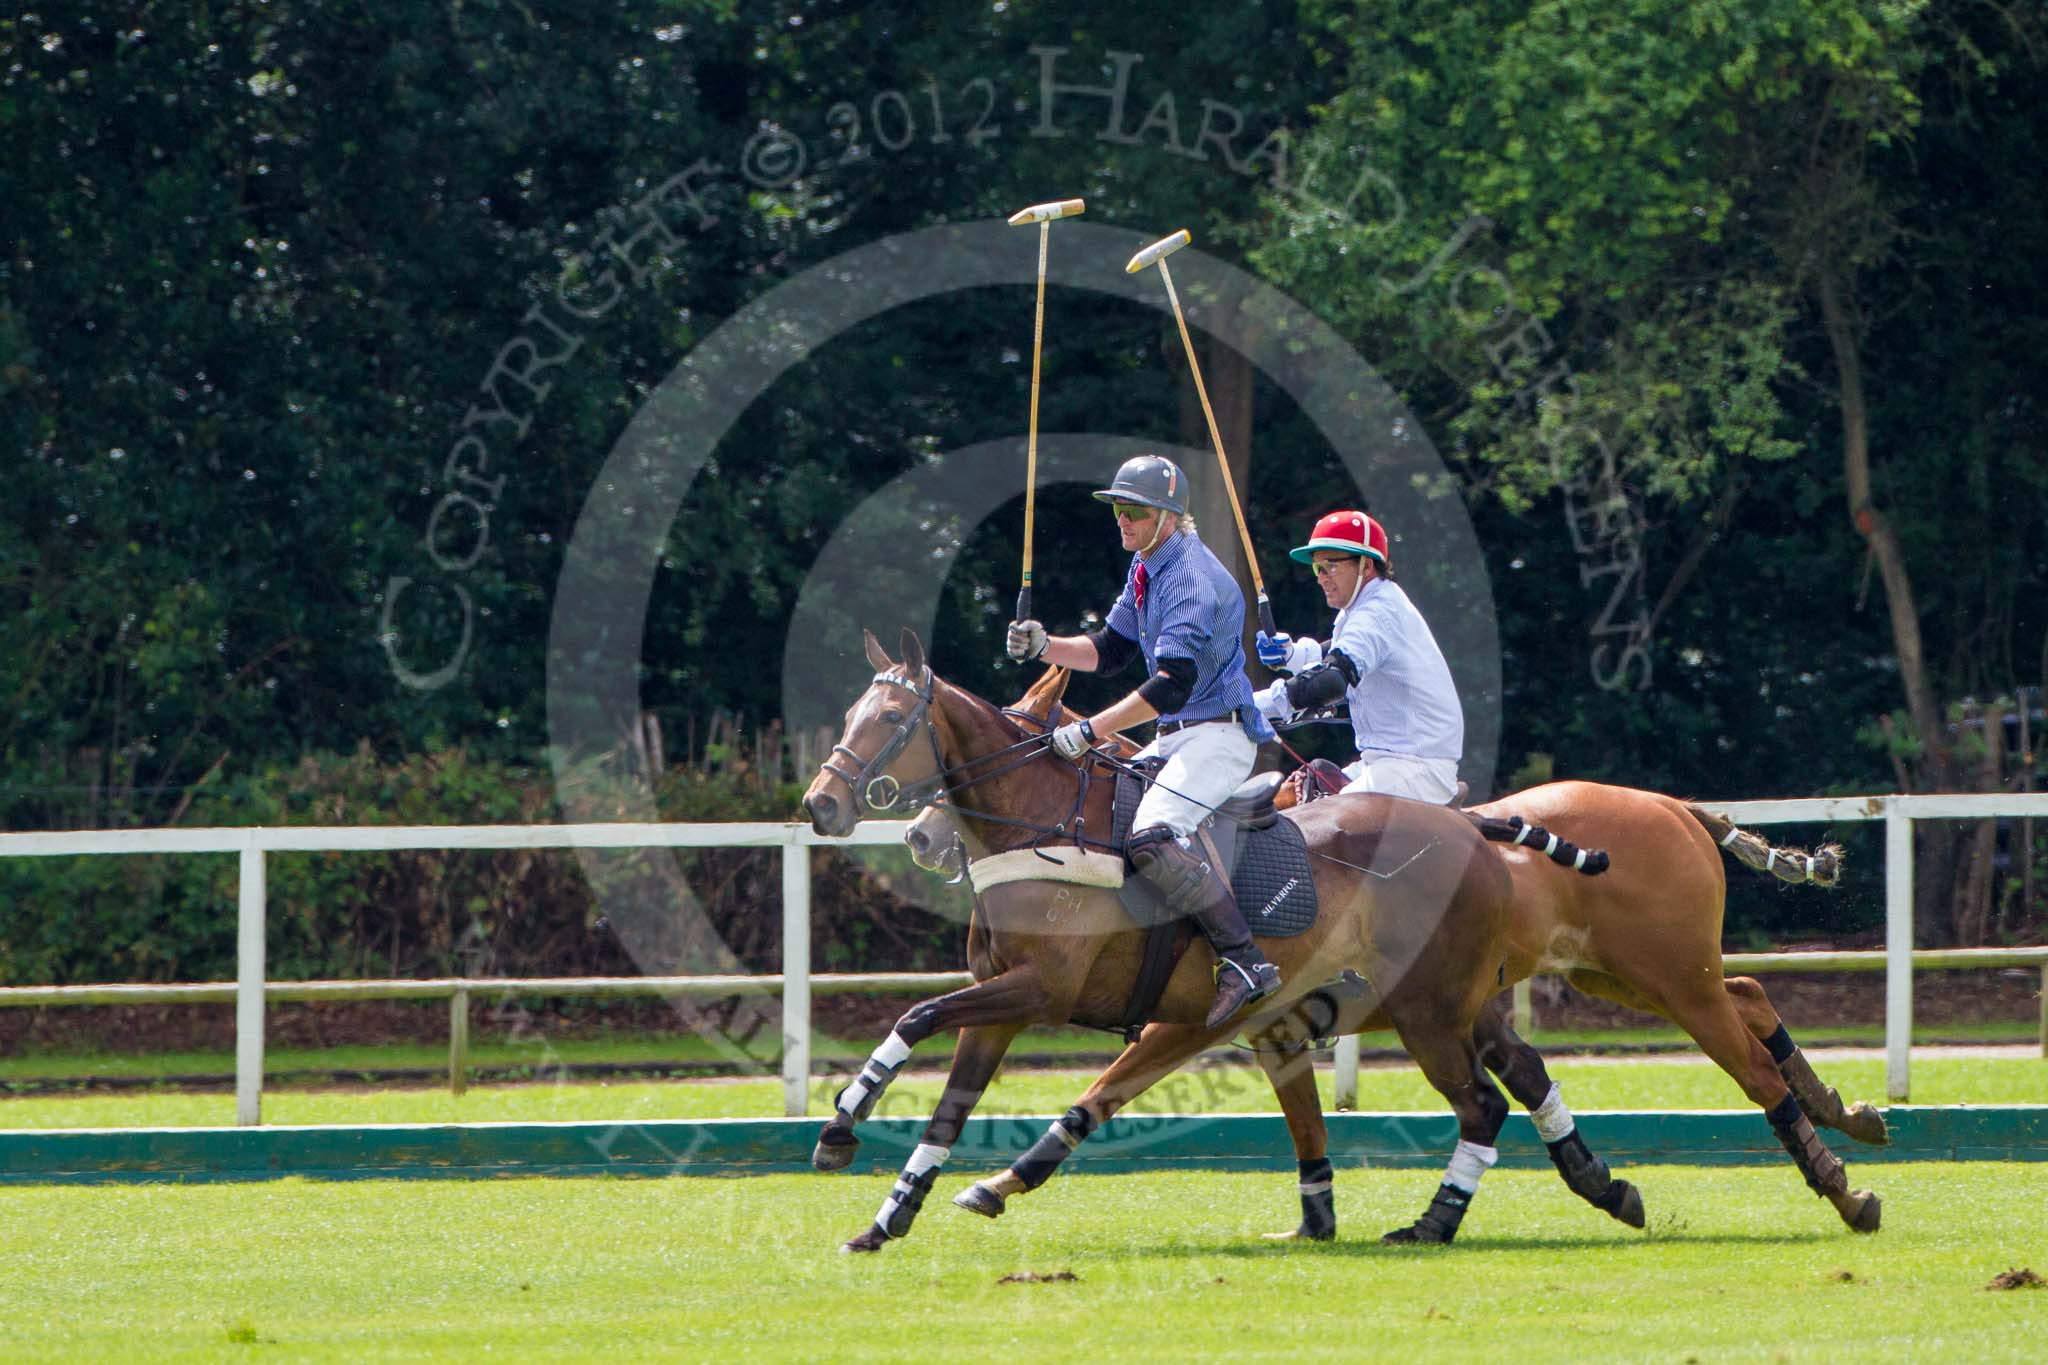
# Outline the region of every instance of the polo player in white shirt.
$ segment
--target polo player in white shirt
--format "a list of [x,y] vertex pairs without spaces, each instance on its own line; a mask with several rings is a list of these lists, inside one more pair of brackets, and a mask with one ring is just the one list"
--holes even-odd
[[1341,509],[1318,520],[1307,544],[1291,551],[1292,559],[1310,566],[1336,615],[1329,643],[1260,632],[1255,641],[1261,663],[1286,675],[1256,695],[1259,708],[1276,722],[1346,697],[1359,758],[1344,767],[1347,792],[1375,792],[1447,805],[1456,798],[1464,732],[1462,711],[1450,671],[1424,619],[1390,574],[1385,529],[1365,513]]

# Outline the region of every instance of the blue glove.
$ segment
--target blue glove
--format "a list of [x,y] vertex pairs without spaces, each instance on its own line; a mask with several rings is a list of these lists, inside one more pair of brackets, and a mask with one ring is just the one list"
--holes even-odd
[[1270,636],[1262,630],[1255,635],[1255,649],[1259,661],[1269,669],[1280,670],[1286,667],[1293,643],[1292,637],[1285,633]]

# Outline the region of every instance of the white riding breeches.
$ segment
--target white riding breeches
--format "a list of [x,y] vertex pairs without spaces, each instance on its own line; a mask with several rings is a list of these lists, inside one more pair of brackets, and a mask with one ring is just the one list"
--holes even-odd
[[1164,824],[1178,838],[1186,838],[1250,777],[1257,758],[1257,745],[1235,719],[1227,721],[1193,725],[1156,739],[1138,757],[1162,756],[1167,760],[1153,784],[1144,792],[1133,819],[1132,832]]
[[1372,751],[1342,769],[1351,780],[1343,790],[1347,793],[1377,793],[1407,798],[1446,806],[1455,799],[1458,784],[1456,759],[1429,759]]

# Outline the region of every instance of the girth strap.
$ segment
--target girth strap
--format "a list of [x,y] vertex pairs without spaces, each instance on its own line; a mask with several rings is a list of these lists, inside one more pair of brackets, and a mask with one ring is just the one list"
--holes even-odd
[[1147,927],[1139,968],[1128,1003],[1117,1027],[1128,1044],[1136,1041],[1145,1023],[1150,1019],[1181,956],[1193,938],[1193,926],[1186,918],[1171,918]]

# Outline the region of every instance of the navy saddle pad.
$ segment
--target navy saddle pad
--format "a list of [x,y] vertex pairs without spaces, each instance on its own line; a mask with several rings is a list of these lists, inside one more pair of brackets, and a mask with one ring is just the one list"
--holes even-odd
[[[1306,931],[1315,921],[1319,904],[1304,838],[1296,823],[1274,815],[1270,787],[1260,799],[1227,802],[1203,828],[1218,850],[1238,904],[1255,937],[1290,937]],[[1127,876],[1121,894],[1123,904],[1140,925],[1151,926],[1170,917],[1162,899],[1148,882],[1134,874]],[[1118,774],[1112,842],[1119,851],[1128,843],[1132,820],[1146,784],[1126,772]],[[1149,760],[1141,766],[1148,774],[1157,773],[1159,760]]]

